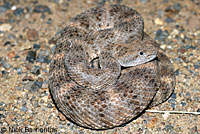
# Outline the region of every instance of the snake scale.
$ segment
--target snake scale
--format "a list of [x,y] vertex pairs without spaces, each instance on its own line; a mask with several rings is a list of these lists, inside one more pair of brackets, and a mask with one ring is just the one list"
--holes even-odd
[[167,100],[174,90],[175,84],[175,77],[172,64],[166,55],[159,49],[159,45],[147,34],[143,31],[144,27],[143,19],[137,11],[131,8],[121,5],[102,5],[85,11],[71,19],[58,38],[56,45],[55,51],[50,64],[49,77],[49,86],[52,97],[57,107],[69,120],[78,125],[87,128],[101,130],[113,128],[128,123],[142,113],[146,109],[157,105]]

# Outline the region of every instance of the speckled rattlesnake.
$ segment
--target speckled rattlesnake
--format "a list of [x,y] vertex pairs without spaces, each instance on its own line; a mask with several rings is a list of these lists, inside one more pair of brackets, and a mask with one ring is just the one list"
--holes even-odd
[[146,108],[151,107],[166,101],[173,91],[175,84],[175,79],[172,65],[167,57],[159,49],[159,45],[143,32],[143,18],[133,9],[120,5],[105,5],[90,9],[72,18],[58,39],[53,57],[50,65],[49,78],[49,87],[53,98],[59,110],[71,121],[81,126],[92,129],[109,129],[126,123],[138,116]]

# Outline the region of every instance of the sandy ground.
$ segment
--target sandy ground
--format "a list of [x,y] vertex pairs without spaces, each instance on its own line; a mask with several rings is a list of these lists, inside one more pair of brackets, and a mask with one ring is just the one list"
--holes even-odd
[[[123,127],[113,129],[104,131],[93,131],[79,127],[68,121],[63,121],[62,116],[58,112],[51,98],[48,87],[48,77],[49,63],[55,47],[50,40],[58,31],[65,27],[68,20],[88,8],[103,4],[105,0],[25,0],[0,0],[0,92],[0,133],[15,133],[19,132],[34,133],[48,133],[52,132],[72,134],[144,134],[179,134],[200,134],[200,115],[188,114],[166,114],[145,112],[142,116]],[[187,111],[200,113],[200,21],[200,4],[199,0],[113,0],[112,3],[119,3],[134,8],[143,16],[145,23],[145,31],[161,45],[161,47],[172,61],[175,69],[176,77],[176,88],[174,93],[168,101],[152,109],[152,110],[175,111]]]

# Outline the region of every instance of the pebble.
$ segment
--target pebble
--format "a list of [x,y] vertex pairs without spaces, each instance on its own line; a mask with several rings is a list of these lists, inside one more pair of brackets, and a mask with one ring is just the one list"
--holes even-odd
[[26,112],[27,111],[27,107],[26,106],[22,106],[20,110]]
[[166,45],[163,44],[159,47],[165,50],[166,49]]
[[32,69],[31,73],[36,74],[34,75],[39,75],[40,73],[40,66],[34,66]]
[[49,108],[53,108],[52,104],[48,103],[47,107]]
[[175,99],[169,99],[168,102],[171,103],[175,103],[176,102]]
[[12,52],[9,52],[7,56],[10,58],[12,58],[16,56],[15,51],[10,51]]
[[42,87],[43,82],[39,81],[35,81],[34,85],[35,85],[40,88]]
[[168,16],[165,20],[165,22],[170,23],[175,22],[174,19],[173,19],[169,17]]
[[8,1],[3,4],[5,5],[0,5],[0,14],[2,14],[11,8],[11,5]]
[[34,29],[30,29],[29,31],[28,29],[27,35],[27,39],[31,41],[36,41],[40,38],[39,37],[38,31],[37,31]]
[[33,47],[36,51],[40,49],[40,44],[34,44]]
[[17,9],[17,7],[15,5],[11,7],[11,11],[12,9],[13,11]]
[[0,114],[0,119],[4,118],[6,117],[2,114]]
[[158,10],[158,15],[159,17],[163,17],[164,15],[164,14],[163,10]]
[[4,75],[8,73],[4,70],[0,72],[2,72],[2,75]]
[[161,19],[157,18],[154,20],[155,24],[159,25],[163,25],[163,23]]
[[162,31],[160,28],[159,31],[158,29],[155,36],[155,40],[164,41],[166,40],[164,39],[168,39],[166,38],[170,35],[169,34],[167,30]]
[[24,85],[24,89],[29,90],[31,90],[32,85],[33,87],[34,81],[30,81]]
[[22,8],[16,8],[18,9],[14,10],[14,15],[19,17],[20,16],[24,14],[24,9]]
[[26,76],[22,78],[22,81],[34,81],[34,79],[30,76]]
[[175,3],[173,6],[173,7],[176,11],[180,11],[181,9],[181,4],[179,3]]
[[42,13],[47,12],[50,14],[51,12],[50,8],[48,6],[44,5],[38,5],[34,8],[34,12],[38,13]]
[[30,81],[26,84],[25,84],[24,88],[28,90],[33,93],[34,93],[39,90],[42,86],[42,82],[38,81]]
[[166,131],[169,132],[174,128],[172,125],[166,125],[165,128]]
[[12,27],[10,24],[8,24],[4,23],[6,24],[1,24],[0,27],[0,31],[5,31],[3,32],[7,31],[10,31]]
[[26,60],[32,63],[36,60],[36,52],[34,51],[29,51],[27,55]]
[[181,106],[185,106],[187,104],[185,102],[181,102],[180,104]]
[[52,23],[52,19],[50,17],[47,21],[47,24],[51,24]]
[[17,68],[17,71],[18,75],[22,74],[22,69],[21,68]]
[[10,41],[6,41],[4,44],[4,46],[11,45],[11,42]]
[[49,51],[47,50],[42,50],[38,53],[37,60],[35,61],[45,63],[49,63]]
[[8,10],[6,7],[2,6],[0,6],[0,14],[2,14]]
[[6,62],[3,58],[0,58],[0,62],[5,69],[9,69],[11,66],[8,62],[7,64],[7,60]]
[[146,0],[140,0],[140,2],[145,3],[148,1]]
[[175,38],[175,35],[178,35],[179,33],[180,32],[176,29],[175,29],[171,32],[171,36],[172,34]]
[[50,45],[51,51],[51,53],[54,53],[56,46],[57,45]]
[[173,93],[170,98],[176,99],[176,93]]

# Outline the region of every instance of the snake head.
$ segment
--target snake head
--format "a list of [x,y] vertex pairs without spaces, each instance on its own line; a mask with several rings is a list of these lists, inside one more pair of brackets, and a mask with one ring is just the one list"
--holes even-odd
[[113,55],[117,61],[118,61],[121,66],[125,67],[129,67],[138,65],[143,64],[152,60],[157,57],[157,53],[158,49],[155,45],[155,42],[149,39],[145,39],[143,40],[137,40],[127,44],[117,44],[113,45],[114,50]]

